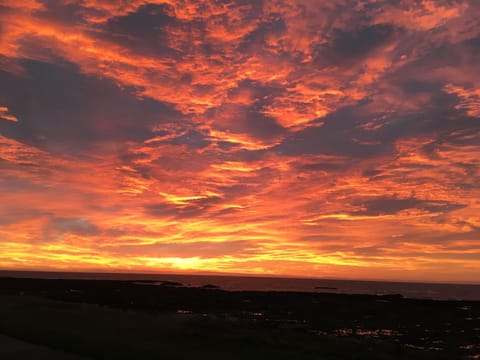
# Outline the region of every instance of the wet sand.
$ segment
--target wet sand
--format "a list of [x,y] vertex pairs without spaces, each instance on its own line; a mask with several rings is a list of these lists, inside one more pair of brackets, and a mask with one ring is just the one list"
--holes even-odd
[[51,349],[47,347],[33,344],[16,339],[8,336],[0,335],[0,359],[5,360],[29,360],[33,359],[38,360],[89,360],[86,358],[64,352]]

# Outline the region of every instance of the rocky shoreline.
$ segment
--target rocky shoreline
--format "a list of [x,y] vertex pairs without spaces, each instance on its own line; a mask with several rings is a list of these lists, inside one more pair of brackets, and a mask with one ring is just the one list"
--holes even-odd
[[212,283],[199,287],[189,287],[174,281],[131,281],[7,278],[0,278],[0,294],[7,295],[39,296],[67,302],[93,304],[126,310],[140,310],[152,312],[170,313],[175,317],[197,321],[247,323],[273,329],[281,329],[321,337],[340,338],[370,346],[378,346],[400,354],[405,351],[414,351],[420,356],[424,354],[451,359],[480,359],[480,301],[444,301],[407,299],[395,294],[382,296],[321,293],[254,291],[224,291]]

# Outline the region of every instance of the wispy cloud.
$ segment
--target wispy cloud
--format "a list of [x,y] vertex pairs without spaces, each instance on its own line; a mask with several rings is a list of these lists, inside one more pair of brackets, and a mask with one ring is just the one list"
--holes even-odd
[[475,256],[480,252],[480,92],[480,5],[474,0],[371,1],[245,0],[229,3],[213,0],[58,1],[6,0],[0,6],[0,145],[0,266],[15,268],[51,268],[213,271],[375,278],[380,273],[391,279],[467,280],[480,281],[480,268]]
[[17,122],[18,122],[18,119],[13,115],[9,113],[9,111],[8,107],[0,106],[0,119],[8,121]]

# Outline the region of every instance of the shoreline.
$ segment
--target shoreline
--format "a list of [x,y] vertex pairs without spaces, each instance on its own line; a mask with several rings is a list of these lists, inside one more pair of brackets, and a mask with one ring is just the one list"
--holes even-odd
[[202,326],[213,323],[227,324],[231,327],[246,327],[255,334],[256,328],[266,332],[285,331],[317,339],[327,339],[337,341],[357,342],[366,348],[372,346],[389,348],[391,352],[413,351],[418,355],[434,353],[437,357],[444,353],[451,359],[480,355],[480,322],[480,301],[458,301],[407,299],[399,295],[356,295],[314,292],[258,291],[225,291],[210,283],[200,287],[187,287],[175,282],[146,280],[139,285],[138,281],[5,278],[0,278],[0,295],[21,298],[40,297],[49,301],[90,306],[98,306],[125,312],[145,312],[151,314],[166,314],[176,321],[194,321]]
[[407,282],[361,280],[320,279],[304,278],[289,278],[257,276],[230,276],[214,274],[210,275],[160,274],[121,273],[65,272],[39,272],[0,270],[0,278],[7,277],[29,279],[67,280],[87,280],[92,281],[96,280],[149,282],[154,281],[170,281],[179,282],[187,286],[197,287],[209,283],[216,285],[225,290],[232,291],[284,291],[317,293],[318,291],[331,293],[355,295],[382,295],[401,294],[404,298],[415,299],[465,301],[480,301],[480,285],[474,284],[440,283]]

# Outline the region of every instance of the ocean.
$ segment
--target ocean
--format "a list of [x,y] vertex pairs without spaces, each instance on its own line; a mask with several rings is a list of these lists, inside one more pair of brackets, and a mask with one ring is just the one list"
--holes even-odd
[[63,272],[0,271],[0,277],[46,278],[55,279],[119,280],[139,281],[143,280],[172,281],[180,283],[186,286],[201,286],[209,284],[218,286],[222,289],[230,291],[250,290],[259,291],[288,291],[378,295],[400,294],[407,298],[442,300],[475,300],[480,301],[480,285],[468,284],[418,283],[408,282],[364,281],[354,280],[318,279],[239,276],[168,274],[109,273]]

